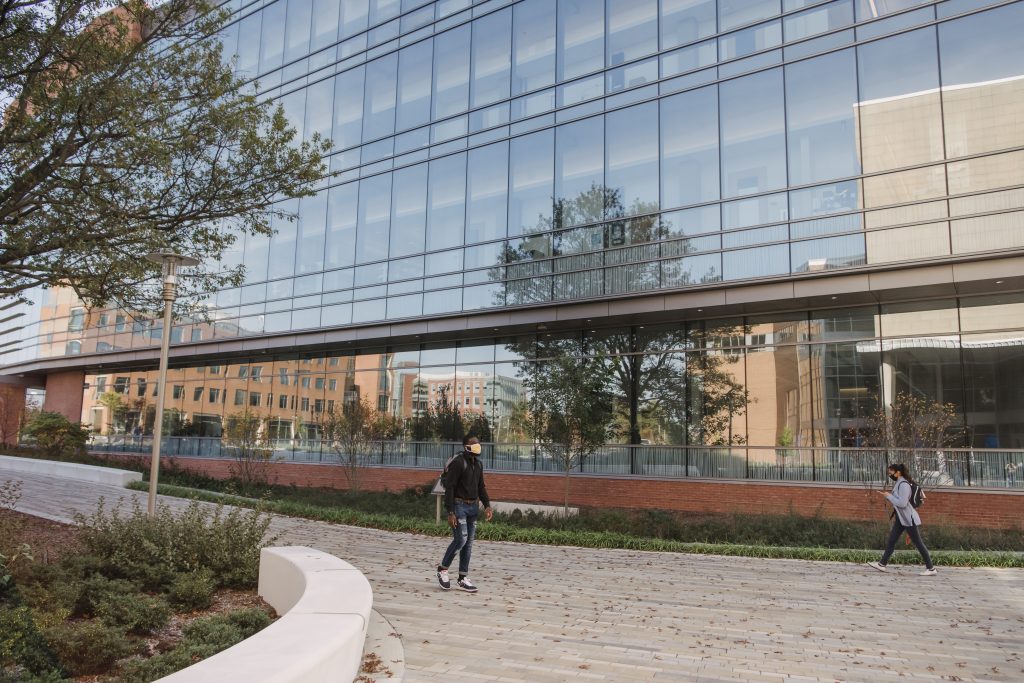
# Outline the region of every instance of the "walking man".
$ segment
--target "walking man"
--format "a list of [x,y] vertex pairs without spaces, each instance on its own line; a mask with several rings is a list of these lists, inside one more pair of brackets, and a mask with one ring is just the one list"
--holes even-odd
[[463,451],[449,463],[444,480],[448,524],[453,529],[453,538],[437,568],[437,577],[441,588],[448,591],[451,587],[449,569],[456,553],[459,553],[458,587],[468,592],[474,592],[478,590],[468,577],[471,554],[480,502],[484,504],[486,520],[491,520],[493,514],[484,481],[483,468],[480,458],[481,446],[478,437],[470,436],[463,440]]

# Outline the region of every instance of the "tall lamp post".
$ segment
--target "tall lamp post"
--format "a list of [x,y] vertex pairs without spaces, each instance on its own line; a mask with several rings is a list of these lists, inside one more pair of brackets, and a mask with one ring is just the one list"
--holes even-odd
[[178,268],[194,266],[200,263],[197,259],[167,251],[161,251],[148,254],[147,259],[162,266],[162,298],[164,302],[163,324],[154,428],[149,486],[148,507],[148,516],[154,517],[156,509],[156,496],[163,423],[166,381],[170,340],[172,324],[172,308],[177,294]]

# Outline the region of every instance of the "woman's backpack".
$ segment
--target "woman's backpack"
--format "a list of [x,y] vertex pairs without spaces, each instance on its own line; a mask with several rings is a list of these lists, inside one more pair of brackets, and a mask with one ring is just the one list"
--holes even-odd
[[916,509],[922,505],[926,497],[922,487],[918,483],[914,482],[910,484],[911,488],[911,492],[909,501],[911,506]]

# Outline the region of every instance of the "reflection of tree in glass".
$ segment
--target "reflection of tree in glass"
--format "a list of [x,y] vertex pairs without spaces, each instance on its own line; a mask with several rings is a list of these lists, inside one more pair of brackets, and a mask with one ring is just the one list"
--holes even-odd
[[690,400],[687,401],[686,420],[689,443],[708,445],[740,445],[746,443],[745,429],[738,432],[733,430],[733,420],[744,413],[750,397],[748,391],[730,370],[730,366],[740,363],[743,351],[725,348],[734,344],[741,345],[748,328],[738,325],[725,327],[709,327],[705,330],[693,329],[690,333],[691,341],[696,350],[686,355],[686,372]]
[[657,214],[658,204],[635,201],[626,207],[619,190],[595,184],[572,199],[553,200],[552,217],[539,216],[535,226],[523,238],[510,240],[504,247],[489,275],[492,281],[508,280],[504,291],[495,293],[495,305],[511,305],[599,296],[719,281],[722,275],[714,265],[688,263],[681,258],[696,250],[685,236],[668,239],[672,233],[672,224]]
[[427,404],[426,410],[417,417],[408,421],[406,426],[410,428],[414,440],[422,441],[426,440],[451,441],[461,442],[464,436],[475,436],[483,442],[493,441],[493,436],[490,422],[485,413],[471,412],[464,415],[457,399],[451,396],[452,384],[442,384],[437,389],[437,398]]

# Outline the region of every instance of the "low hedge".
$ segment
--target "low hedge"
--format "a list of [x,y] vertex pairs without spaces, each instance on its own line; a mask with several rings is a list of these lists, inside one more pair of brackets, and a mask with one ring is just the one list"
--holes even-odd
[[[533,528],[524,528],[499,522],[478,525],[476,537],[482,540],[595,548],[606,548],[768,558],[850,562],[864,562],[878,559],[880,550],[684,542],[665,539],[639,537],[620,533]],[[258,509],[285,515],[342,524],[432,536],[447,536],[450,532],[446,525],[424,520],[393,515],[371,514],[349,509],[319,507],[282,500],[260,500],[169,485],[158,485],[159,494]],[[1004,551],[968,551],[936,550],[931,553],[937,565],[963,567],[1011,567],[1024,568],[1024,553]],[[915,551],[898,550],[890,561],[894,564],[920,564],[920,558]],[[146,491],[146,484],[135,482],[128,487]]]

